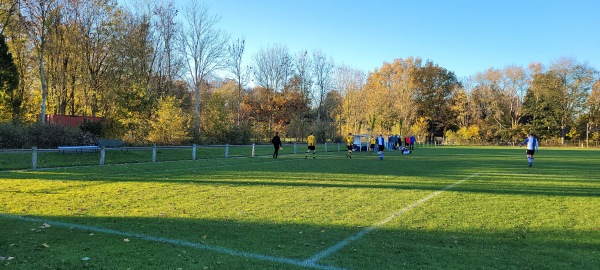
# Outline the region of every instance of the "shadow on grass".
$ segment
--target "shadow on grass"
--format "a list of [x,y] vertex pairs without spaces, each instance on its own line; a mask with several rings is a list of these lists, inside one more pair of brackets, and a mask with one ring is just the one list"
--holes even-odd
[[[336,244],[363,229],[329,225],[256,223],[226,220],[181,219],[164,217],[146,218],[44,216],[35,221],[18,219],[14,216],[0,216],[0,256],[16,258],[9,261],[0,261],[0,265],[8,266],[12,269],[57,269],[88,268],[121,269],[131,268],[142,269],[202,269],[206,267],[210,269],[306,269],[297,265],[245,257],[231,251],[260,254],[299,261],[306,259]],[[529,230],[524,229],[455,231],[449,230],[429,230],[400,226],[393,228],[387,226],[372,232],[323,258],[318,264],[349,269],[543,269],[592,269],[600,265],[600,258],[597,253],[600,247],[600,242],[597,231],[573,231]],[[171,239],[224,248],[223,252],[136,238],[140,234],[161,239]],[[43,226],[45,220],[49,220],[50,226]]]

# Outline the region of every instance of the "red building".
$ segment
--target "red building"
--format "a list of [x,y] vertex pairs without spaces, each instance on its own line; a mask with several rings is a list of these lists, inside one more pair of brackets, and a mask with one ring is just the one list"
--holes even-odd
[[103,117],[81,116],[77,116],[57,115],[46,115],[46,123],[51,123],[60,124],[64,126],[75,127],[76,127],[80,126],[83,122],[85,120],[92,122],[96,122],[100,121],[104,118]]

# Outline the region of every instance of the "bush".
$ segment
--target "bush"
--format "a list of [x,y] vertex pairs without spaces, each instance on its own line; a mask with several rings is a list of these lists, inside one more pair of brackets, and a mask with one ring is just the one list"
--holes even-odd
[[30,148],[33,146],[40,148],[55,148],[63,145],[67,146],[71,145],[95,145],[97,141],[97,136],[88,131],[83,131],[78,128],[73,128],[67,127],[57,124],[35,124],[28,126],[23,126],[6,123],[0,124],[0,148],[8,148],[19,149]]
[[104,126],[103,121],[95,121],[95,122],[84,119],[83,122],[79,127],[83,134],[88,133],[94,136],[95,137],[100,138],[105,137],[104,134]]
[[61,145],[76,145],[78,141],[77,139],[79,135],[77,131],[71,128],[56,124],[35,124],[28,127],[27,130],[27,143],[26,147],[36,146],[39,148],[55,148]]
[[24,148],[26,140],[26,135],[25,137],[26,132],[24,126],[18,126],[8,123],[0,123],[0,148]]
[[230,144],[241,145],[245,145],[250,144],[250,142],[252,134],[251,129],[249,126],[241,125],[239,126],[233,126],[228,129],[225,135],[226,137],[226,142]]

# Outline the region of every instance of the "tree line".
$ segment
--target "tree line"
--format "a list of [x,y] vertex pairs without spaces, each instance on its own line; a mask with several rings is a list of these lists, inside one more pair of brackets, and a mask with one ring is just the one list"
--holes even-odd
[[444,138],[459,143],[475,140],[482,142],[516,141],[530,132],[550,141],[563,144],[565,139],[600,140],[600,84],[597,69],[573,58],[563,57],[547,65],[533,63],[527,67],[511,66],[489,69],[466,78],[457,78],[453,71],[417,57],[397,58],[370,72],[336,64],[332,58],[320,50],[292,52],[283,44],[268,44],[245,61],[245,39],[233,37],[219,29],[219,16],[210,13],[208,6],[192,2],[180,12],[171,1],[141,1],[134,7],[124,7],[112,0],[0,0],[0,122],[15,125],[43,124],[48,114],[104,117],[100,136],[118,138],[134,144],[155,143],[165,144],[200,143],[246,143],[266,140],[277,130],[287,138],[301,139],[313,131],[320,141],[336,141],[349,132],[356,133],[414,135],[422,142]]

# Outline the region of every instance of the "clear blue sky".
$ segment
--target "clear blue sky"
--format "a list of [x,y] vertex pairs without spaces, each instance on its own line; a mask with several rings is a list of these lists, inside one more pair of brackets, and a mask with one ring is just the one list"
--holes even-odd
[[[221,17],[219,27],[235,38],[246,37],[246,63],[260,48],[280,44],[286,45],[292,54],[304,50],[312,51],[318,49],[333,58],[336,63],[368,71],[381,67],[383,62],[392,62],[395,58],[419,57],[432,60],[436,64],[456,73],[459,78],[492,68],[502,68],[508,65],[526,66],[533,61],[546,65],[563,56],[576,58],[580,62],[586,62],[596,69],[600,69],[600,0],[544,1],[513,0],[431,1],[411,1],[375,0],[371,1],[339,0],[205,0],[210,12]],[[185,7],[185,0],[175,0],[178,7]]]

